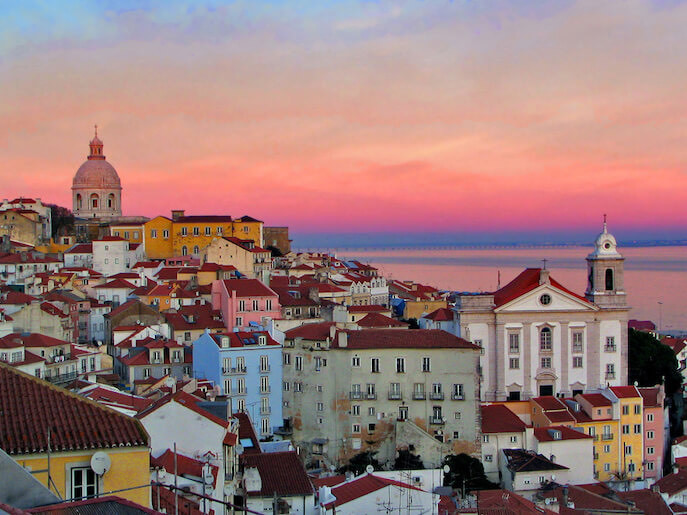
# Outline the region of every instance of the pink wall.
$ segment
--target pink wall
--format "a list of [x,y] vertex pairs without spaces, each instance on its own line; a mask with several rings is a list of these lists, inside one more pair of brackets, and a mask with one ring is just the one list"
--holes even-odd
[[[662,474],[664,439],[663,427],[664,423],[664,412],[662,407],[648,407],[644,406],[644,456],[645,464],[644,468],[645,474],[645,478],[661,478]],[[654,470],[648,470],[648,462],[654,462]],[[649,431],[653,431],[653,438],[649,439],[647,436]],[[653,448],[653,454],[648,453],[649,448]],[[651,415],[653,415],[653,421],[649,421]]]
[[[238,296],[236,291],[228,291],[225,282],[222,280],[213,281],[212,290],[212,297],[213,309],[220,309],[224,322],[226,328],[231,331],[237,328],[241,330],[247,329],[251,321],[261,325],[264,317],[269,317],[273,319],[277,319],[281,318],[281,313],[280,306],[277,294],[253,296],[250,295]],[[242,325],[236,325],[237,317],[242,318]],[[257,310],[253,310],[253,300],[258,302]],[[245,309],[240,311],[241,300],[245,305]],[[267,302],[271,300],[271,309],[267,309]]]

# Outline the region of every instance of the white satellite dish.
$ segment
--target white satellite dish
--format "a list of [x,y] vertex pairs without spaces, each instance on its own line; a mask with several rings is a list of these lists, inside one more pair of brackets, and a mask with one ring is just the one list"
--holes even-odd
[[449,465],[444,465],[443,468],[443,472],[447,474],[450,472],[450,468]]
[[165,386],[166,386],[171,389],[172,388],[176,385],[176,379],[170,376],[165,380]]
[[367,465],[365,470],[366,470],[367,473],[370,474],[374,471],[374,467],[371,465]]
[[111,459],[105,452],[99,451],[92,456],[90,461],[90,465],[92,469],[98,476],[102,476],[110,469],[111,465]]

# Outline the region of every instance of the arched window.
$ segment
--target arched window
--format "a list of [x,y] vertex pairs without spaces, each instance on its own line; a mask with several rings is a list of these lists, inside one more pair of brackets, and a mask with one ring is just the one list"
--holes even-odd
[[76,207],[77,209],[81,209],[82,207],[82,197],[80,193],[76,195]]
[[610,269],[606,269],[605,274],[605,290],[610,291],[614,290],[614,284],[613,269],[608,268]]
[[93,209],[97,209],[99,206],[99,197],[97,194],[93,193],[90,197],[90,207]]
[[540,332],[540,350],[544,351],[548,351],[552,350],[552,333],[551,328],[547,327],[543,327]]
[[188,250],[186,246],[182,246],[182,256],[184,256],[188,255]]
[[199,246],[195,245],[197,246],[194,246],[193,251],[194,254],[197,255],[199,254]]
[[114,194],[109,194],[108,197],[108,208],[110,209],[114,209],[115,207],[115,198]]

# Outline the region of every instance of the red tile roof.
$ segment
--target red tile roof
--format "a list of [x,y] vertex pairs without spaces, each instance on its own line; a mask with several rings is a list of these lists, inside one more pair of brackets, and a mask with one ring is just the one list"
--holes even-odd
[[682,491],[687,489],[687,469],[680,469],[676,472],[665,476],[655,483],[661,493],[664,493],[672,496]]
[[313,486],[298,455],[295,451],[282,452],[246,454],[242,454],[240,458],[244,468],[257,468],[261,479],[261,491],[247,492],[248,496],[272,497],[273,495],[286,496],[314,495],[315,491]]
[[102,386],[98,386],[82,393],[83,396],[89,398],[102,404],[108,405],[112,407],[119,407],[131,409],[136,411],[140,411],[150,406],[153,402],[152,400],[120,391],[112,388],[107,388]]
[[[163,468],[170,474],[174,475],[175,469],[178,476],[187,475],[203,478],[203,468],[206,462],[189,457],[177,452],[176,457],[176,470],[175,467],[175,456],[172,450],[168,449],[156,458],[151,456],[151,467],[159,467]],[[212,474],[215,479],[217,478],[218,466],[210,465]]]
[[481,407],[482,421],[482,433],[488,433],[523,432],[527,426],[522,420],[504,405],[495,404],[497,405],[485,405]]
[[311,476],[311,481],[316,488],[324,486],[331,487],[338,485],[346,481],[346,475],[342,474],[332,476],[316,478]]
[[[616,511],[622,513],[628,512],[628,505],[622,502],[605,497],[587,489],[579,486],[567,485],[568,497],[568,501],[574,504],[575,508],[582,513],[588,513],[583,510],[590,509],[597,513],[603,511]],[[563,495],[563,487],[559,487],[552,491],[549,491],[546,496],[557,499],[560,507],[562,505]],[[638,513],[638,510],[633,512]]]
[[295,328],[286,331],[285,336],[288,339],[293,339],[300,337],[306,340],[315,341],[325,341],[329,336],[331,327],[337,325],[333,322],[320,322],[316,323],[305,324]]
[[638,387],[638,390],[643,399],[643,407],[646,408],[659,407],[663,407],[659,401],[660,387]]
[[364,317],[356,323],[361,327],[369,328],[376,327],[380,328],[385,327],[408,327],[408,324],[389,317],[384,315],[380,313],[369,313]]
[[95,286],[94,289],[118,289],[116,288],[135,290],[137,287],[133,284],[123,279],[115,279],[111,281],[104,284]]
[[619,398],[632,398],[641,397],[640,393],[635,386],[614,386],[609,389]]
[[[522,272],[510,282],[494,293],[494,298],[495,306],[499,307],[506,304],[519,297],[535,289],[540,286],[539,281],[542,268],[528,268]],[[589,304],[586,298],[571,291],[563,286],[550,276],[550,285],[559,290],[573,296],[582,301]]]
[[[551,427],[534,428],[534,434],[539,442],[548,442],[562,440],[593,439],[593,437],[582,432],[565,426],[549,426]],[[557,432],[560,434],[560,438],[554,438],[553,432]]]
[[611,400],[599,393],[589,393],[585,394],[580,394],[580,397],[588,402],[591,406],[596,407],[608,407],[612,406]]
[[536,403],[545,411],[554,410],[567,410],[567,406],[559,399],[555,397],[551,396],[542,396],[531,399]]
[[[439,329],[428,330],[416,329],[401,330],[391,329],[368,329],[355,331],[344,331],[347,335],[347,349],[410,348],[447,348],[479,350],[479,347],[461,338]],[[340,348],[337,337],[332,342],[332,348]]]
[[123,238],[118,236],[105,236],[101,238],[92,241],[128,241]]
[[670,347],[676,355],[680,353],[687,345],[685,342],[686,340],[682,338],[678,338],[666,337],[661,340],[661,343]]
[[651,321],[643,321],[632,319],[628,320],[628,327],[632,329],[643,331],[647,331],[648,332],[656,330],[656,325]]
[[538,507],[532,502],[521,496],[510,491],[497,489],[498,490],[482,490],[476,492],[478,507],[478,514],[483,515],[554,515],[556,512],[543,508]]
[[175,331],[179,331],[203,329],[222,329],[224,326],[220,311],[213,310],[211,304],[196,304],[189,306],[183,306],[176,312],[166,312],[164,315],[167,321]]
[[264,296],[275,297],[278,295],[274,291],[257,279],[227,279],[222,281],[224,284],[228,292],[236,291],[237,297],[253,297]]
[[391,479],[384,478],[370,474],[366,474],[333,488],[330,493],[335,496],[336,500],[325,505],[325,508],[329,510],[334,506],[341,507],[342,505],[379,490],[391,486],[412,490],[423,491],[414,486]]
[[92,254],[93,250],[92,248],[92,244],[80,243],[82,244],[76,244],[71,247],[66,251],[65,250],[65,254]]
[[658,515],[673,515],[673,511],[668,506],[660,494],[647,489],[641,489],[643,490],[637,490],[624,492],[620,491],[617,493],[619,497],[626,501],[632,501],[636,507],[644,511],[645,514]]
[[9,348],[14,348],[19,345],[30,348],[48,347],[70,345],[69,342],[45,335],[38,333],[12,333],[0,338],[0,347]]
[[432,320],[436,322],[447,321],[453,321],[455,318],[455,312],[448,308],[440,308],[436,310],[423,317],[424,318]]
[[43,453],[47,448],[48,427],[50,430],[50,444],[53,452],[126,446],[148,446],[149,438],[140,422],[61,388],[0,363],[0,448],[12,455]]
[[244,449],[243,454],[262,453],[257,435],[248,414],[244,412],[237,412],[231,416],[239,422],[239,438],[242,442],[249,441],[253,444],[249,447],[243,444]]
[[16,305],[29,304],[33,301],[39,300],[38,298],[24,293],[12,290],[1,293],[3,294],[0,297],[0,304],[11,305]]
[[280,344],[271,337],[268,332],[258,331],[251,332],[237,331],[238,332],[224,333],[218,333],[210,334],[210,336],[215,341],[217,345],[221,347],[221,338],[229,338],[229,343],[231,348],[236,348],[243,347],[248,345],[253,346],[257,346],[258,336],[266,336],[266,346],[280,346]]

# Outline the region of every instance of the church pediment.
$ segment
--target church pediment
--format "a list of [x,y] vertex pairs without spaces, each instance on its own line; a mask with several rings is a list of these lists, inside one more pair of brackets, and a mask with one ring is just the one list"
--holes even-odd
[[598,307],[567,292],[559,289],[550,284],[543,284],[538,287],[526,293],[493,310],[498,313],[517,312],[570,311],[597,311]]

